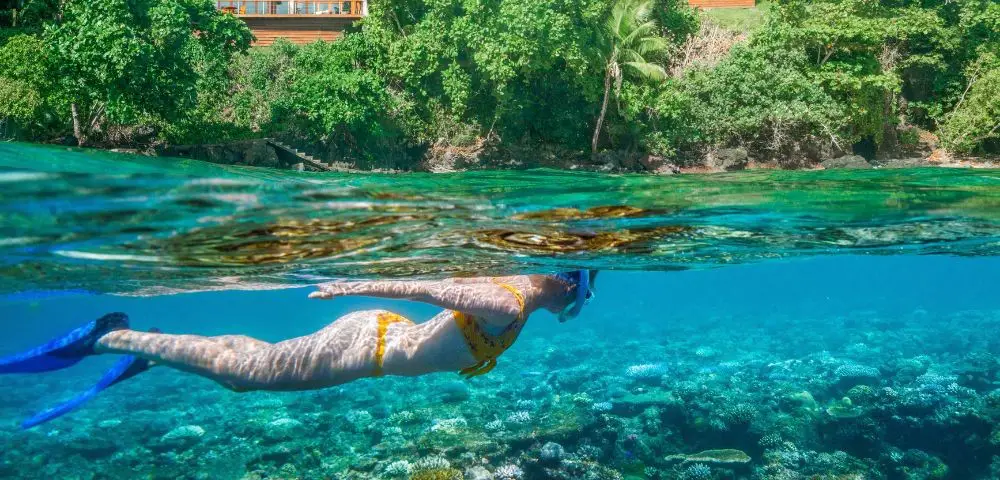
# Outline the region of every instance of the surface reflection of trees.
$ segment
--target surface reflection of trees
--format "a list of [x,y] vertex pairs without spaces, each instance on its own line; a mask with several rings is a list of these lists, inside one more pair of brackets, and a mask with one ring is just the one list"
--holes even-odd
[[430,217],[411,215],[380,216],[352,221],[334,221],[318,219],[304,220],[282,220],[267,224],[250,223],[230,225],[223,225],[189,231],[159,242],[150,247],[171,256],[182,266],[215,265],[256,265],[283,264],[303,260],[329,258],[375,245],[388,233],[377,228],[400,223],[429,219]]
[[505,230],[486,230],[477,232],[476,237],[478,241],[501,249],[520,252],[541,253],[578,252],[617,249],[639,243],[663,239],[670,236],[688,232],[692,228],[684,226],[664,226],[658,227],[594,233],[562,231],[552,229],[536,232]]

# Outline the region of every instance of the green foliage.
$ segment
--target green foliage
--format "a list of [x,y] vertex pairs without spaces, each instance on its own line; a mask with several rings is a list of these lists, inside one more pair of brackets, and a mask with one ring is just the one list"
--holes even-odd
[[255,48],[244,54],[236,56],[230,66],[231,87],[225,97],[231,100],[227,105],[229,114],[227,121],[252,131],[268,133],[272,127],[273,106],[283,98],[287,96],[293,81],[292,69],[299,47],[284,40],[280,40],[267,48]]
[[5,124],[5,131],[18,130],[30,132],[43,130],[46,118],[44,114],[46,98],[49,86],[46,69],[48,64],[44,42],[35,35],[19,34],[8,38],[0,47],[0,122]]
[[286,41],[280,41],[267,48],[255,48],[243,53],[233,55],[229,63],[211,55],[201,57],[196,63],[200,76],[197,86],[197,106],[180,120],[166,124],[164,135],[167,142],[182,144],[209,144],[270,135],[274,133],[274,105],[281,98],[287,95],[290,87],[293,61],[299,47]]
[[0,77],[0,115],[13,121],[29,121],[34,118],[35,113],[39,108],[42,102],[42,97],[36,88],[31,84],[26,82]]
[[968,75],[970,83],[951,114],[946,116],[939,135],[944,145],[955,152],[971,153],[984,146],[990,141],[997,142],[1000,138],[1000,60],[994,55],[984,55],[971,69]]
[[46,59],[44,43],[37,37],[23,34],[9,38],[0,48],[0,117],[7,117],[21,121],[30,121],[41,106],[43,99],[43,89],[47,81],[45,73]]
[[44,38],[50,48],[51,72],[61,94],[73,109],[74,131],[82,144],[93,131],[100,129],[105,118],[113,124],[154,124],[178,119],[196,105],[199,76],[195,66],[200,56],[204,62],[227,58],[233,53],[248,48],[251,36],[245,25],[234,17],[217,12],[210,0],[111,0],[96,2],[81,0],[69,0],[65,6],[61,22],[48,26]]
[[40,29],[44,23],[56,20],[59,14],[61,1],[57,0],[7,0],[5,4],[0,2],[0,28],[7,28],[11,27],[29,32],[33,32]]
[[957,2],[942,0],[877,2],[868,0],[792,0],[783,3],[766,29],[772,31],[788,45],[802,49],[814,57],[812,75],[823,88],[845,105],[854,138],[871,138],[878,142],[895,140],[884,136],[892,133],[900,117],[926,128],[934,128],[936,119],[941,118],[955,103],[967,83],[965,76],[966,67],[982,49],[996,49],[998,44],[997,4],[988,0],[972,0]]
[[653,155],[665,157],[676,157],[684,151],[693,149],[695,145],[707,138],[694,115],[695,99],[680,81],[670,79],[660,84],[635,84],[625,83],[619,97],[618,112],[621,116],[621,122],[610,126],[610,136],[617,144],[647,152]]
[[[896,15],[884,8],[870,8],[879,4],[868,2],[844,2],[840,3],[820,3],[812,6],[816,11],[798,25],[787,28],[788,41],[794,41],[806,53],[816,52],[810,70],[816,83],[841,100],[856,99],[850,104],[849,118],[857,137],[871,136],[881,140],[884,123],[892,121],[896,113],[892,104],[886,105],[900,91],[900,79],[895,65],[897,56],[904,54],[900,42],[905,42],[906,30],[899,28],[892,20]],[[921,24],[933,21],[929,18],[920,18],[913,24]]]
[[713,69],[693,71],[687,76],[685,86],[693,100],[689,104],[696,122],[704,135],[715,143],[727,146],[738,145],[746,146],[768,156],[778,156],[787,152],[798,139],[814,134],[836,139],[848,122],[844,117],[842,106],[809,75],[809,60],[804,52],[780,47],[768,38],[756,38],[748,44],[735,47],[725,59]]
[[621,83],[626,72],[642,79],[655,80],[663,80],[667,76],[664,67],[654,62],[657,58],[665,55],[669,47],[667,40],[659,34],[657,24],[651,18],[653,3],[649,0],[620,0],[615,3],[607,22],[605,34],[605,53],[608,59],[608,66],[617,89],[621,89]]
[[606,3],[594,0],[543,0],[535,2],[512,0],[479,1],[475,0],[396,0],[372,3],[372,14],[364,23],[365,34],[378,41],[384,51],[376,54],[382,62],[373,65],[410,107],[406,124],[420,129],[411,133],[421,141],[434,142],[443,136],[438,126],[448,127],[456,122],[470,124],[483,136],[492,130],[503,138],[516,139],[527,137],[544,141],[578,144],[585,138],[582,127],[600,91],[599,78],[593,74],[601,69],[592,62],[598,55],[598,26],[607,13]]
[[937,130],[945,148],[964,153],[996,153],[1000,90],[1000,3],[992,0],[781,0],[760,11],[764,23],[745,41],[705,62],[674,62],[675,57],[726,45],[697,45],[711,33],[699,28],[699,15],[682,0],[389,0],[372,2],[369,16],[350,29],[342,41],[301,46],[285,42],[248,50],[251,34],[239,18],[217,12],[210,0],[16,0],[0,16],[0,36],[0,125],[7,134],[46,140],[74,134],[82,144],[135,143],[135,136],[113,136],[111,131],[142,130],[168,143],[215,143],[255,137],[280,137],[328,158],[376,166],[409,166],[426,149],[442,147],[534,147],[543,144],[582,154],[588,146],[666,156],[684,164],[717,147],[744,146],[755,159],[784,159],[803,151],[849,151],[857,145],[877,145],[879,153],[889,156],[899,144],[914,144],[922,130]]
[[659,28],[660,35],[669,40],[672,45],[678,45],[697,33],[700,24],[698,12],[694,9],[689,7],[687,0],[653,0],[652,5],[652,11],[651,18]]
[[379,118],[382,111],[390,106],[390,99],[380,77],[368,70],[355,68],[349,45],[355,39],[349,38],[337,44],[316,42],[302,48],[295,56],[291,76],[291,86],[287,95],[277,99],[276,104],[282,115],[290,119],[298,118],[303,120],[304,133],[320,136],[334,135],[349,136],[349,132],[357,132],[366,135],[379,135],[381,128]]
[[[681,134],[714,145],[740,144],[749,147],[756,157],[785,158],[801,139],[820,140],[845,151],[857,142],[870,141],[889,156],[900,143],[900,121],[933,130],[953,107],[968,84],[969,63],[984,50],[997,51],[996,3],[973,0],[965,2],[896,0],[892,2],[865,0],[786,0],[768,9],[764,26],[756,31],[746,45],[738,46],[716,67],[687,73],[680,88],[694,100],[686,102],[695,117],[695,128]],[[959,137],[981,144],[992,125],[987,126],[990,108],[976,108],[988,95],[977,96],[948,117],[956,133],[947,139],[951,147],[969,150],[972,146],[960,146]],[[662,129],[654,129],[653,138],[663,138]],[[654,108],[671,108],[672,103],[654,104]],[[977,87],[988,91],[989,81]],[[685,98],[672,93],[665,98]],[[977,128],[986,130],[977,134],[971,132]]]
[[946,90],[953,100],[938,105],[954,105],[948,113],[943,113],[943,108],[926,108],[933,117],[941,120],[941,135],[944,146],[963,153],[1000,150],[1000,104],[1000,7],[1000,3],[982,0],[969,0],[957,13],[956,27],[958,39],[959,59],[967,61],[960,77],[947,85]]
[[662,36],[655,21],[651,19],[653,4],[651,0],[617,0],[606,22],[606,28],[602,35],[605,66],[604,90],[601,108],[592,138],[592,153],[597,154],[600,133],[604,122],[612,87],[616,98],[619,94],[627,74],[642,80],[661,81],[668,77],[665,69],[655,61],[668,53],[670,44],[666,38]]
[[325,145],[327,150],[342,158],[372,160],[376,155],[386,153],[378,148],[380,141],[397,136],[391,118],[387,113],[395,110],[394,102],[381,77],[355,63],[355,48],[364,48],[363,39],[349,37],[340,42],[332,43],[316,42],[301,48],[294,57],[287,94],[277,99],[274,104],[276,120],[291,134],[313,139]]

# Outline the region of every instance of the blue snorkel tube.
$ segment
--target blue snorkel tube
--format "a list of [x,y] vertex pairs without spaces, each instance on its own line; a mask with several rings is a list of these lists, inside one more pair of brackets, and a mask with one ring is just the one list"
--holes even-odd
[[578,316],[583,307],[593,295],[590,289],[590,275],[588,270],[580,270],[571,274],[559,274],[560,277],[571,281],[574,274],[578,277],[574,283],[576,283],[576,290],[575,301],[564,309],[559,315],[559,322],[565,322],[571,318]]

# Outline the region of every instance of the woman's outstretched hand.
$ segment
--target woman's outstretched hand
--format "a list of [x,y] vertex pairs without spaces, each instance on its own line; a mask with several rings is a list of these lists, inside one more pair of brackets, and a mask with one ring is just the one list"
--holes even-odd
[[308,298],[313,299],[320,299],[329,300],[346,293],[344,287],[343,283],[337,282],[330,282],[332,283],[323,284],[317,286],[318,290],[314,292],[309,293]]

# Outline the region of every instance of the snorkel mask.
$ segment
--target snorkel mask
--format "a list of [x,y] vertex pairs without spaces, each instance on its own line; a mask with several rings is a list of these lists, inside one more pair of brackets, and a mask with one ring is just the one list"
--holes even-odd
[[579,315],[582,308],[595,296],[590,288],[590,272],[587,270],[580,270],[575,272],[558,274],[559,277],[565,280],[569,283],[576,283],[576,294],[574,302],[569,305],[562,310],[559,315],[559,321],[564,322]]

